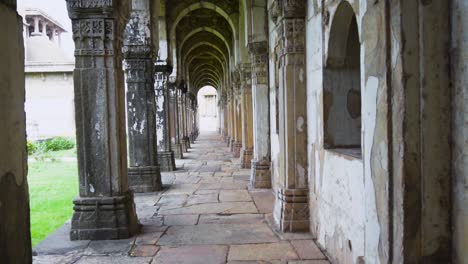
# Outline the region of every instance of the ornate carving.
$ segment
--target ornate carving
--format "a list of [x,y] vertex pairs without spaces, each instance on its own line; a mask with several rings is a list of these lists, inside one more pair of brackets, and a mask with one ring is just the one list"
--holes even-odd
[[67,0],[68,6],[71,8],[109,8],[113,7],[113,0]]
[[297,19],[284,19],[280,22],[277,28],[277,33],[279,37],[278,40],[278,45],[281,47],[279,56],[281,56],[290,53],[304,53],[305,49],[305,20],[301,18]]
[[264,42],[257,42],[249,43],[249,50],[251,54],[252,68],[252,84],[268,84],[268,66],[267,68],[268,60],[268,44],[265,40]]

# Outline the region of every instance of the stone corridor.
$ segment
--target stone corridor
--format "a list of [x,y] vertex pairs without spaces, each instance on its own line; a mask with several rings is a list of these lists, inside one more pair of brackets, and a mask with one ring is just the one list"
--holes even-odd
[[276,232],[272,227],[271,215],[274,203],[274,196],[271,190],[250,190],[249,185],[250,169],[240,169],[239,159],[235,158],[217,133],[205,132],[199,138],[182,160],[176,160],[178,171],[162,173],[164,188],[162,192],[136,194],[135,200],[139,221],[143,225],[141,234],[130,239],[109,241],[69,241],[69,222],[35,248],[34,263],[46,264],[85,263],[105,264],[134,263],[199,263],[203,264],[218,263],[287,263],[320,264],[329,263],[324,255],[311,238],[310,234]]

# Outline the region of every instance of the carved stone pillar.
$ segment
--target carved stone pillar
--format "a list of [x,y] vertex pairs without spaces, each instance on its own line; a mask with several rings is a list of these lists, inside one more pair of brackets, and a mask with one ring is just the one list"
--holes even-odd
[[131,1],[125,0],[117,1],[95,1],[67,0],[68,10],[72,23],[76,62],[74,74],[75,102],[79,176],[79,197],[74,200],[74,212],[71,222],[71,228],[70,239],[77,240],[123,239],[138,233],[139,229],[132,192],[128,188],[127,161],[125,121],[125,104],[124,77],[122,69],[122,38],[127,18],[129,14]]
[[170,92],[170,111],[171,119],[170,117],[171,125],[171,136],[172,148],[174,153],[174,157],[177,159],[182,159],[183,157],[183,149],[180,140],[179,123],[180,125],[179,106],[179,102],[178,97],[179,89],[175,86]]
[[289,1],[276,1],[280,16],[277,20],[277,26],[279,43],[278,56],[280,61],[279,76],[279,135],[280,147],[279,170],[280,184],[275,203],[274,216],[275,221],[283,232],[308,231],[309,227],[309,214],[307,178],[308,174],[307,153],[307,110],[305,48],[305,26],[306,2],[302,0],[293,0]]
[[182,94],[183,110],[184,120],[183,118],[184,126],[184,136],[182,142],[185,146],[187,152],[190,147],[189,128],[189,101],[188,92],[186,92]]
[[253,121],[253,145],[254,151],[251,166],[252,169],[250,183],[253,188],[271,188],[271,173],[270,166],[271,162],[270,149],[270,137],[269,120],[270,116],[269,107],[268,69],[267,65],[268,61],[268,43],[266,42],[257,42],[249,43],[249,50],[251,55],[252,69],[252,81]]
[[230,149],[231,151],[232,127],[232,106],[231,102],[232,98],[232,92],[230,91],[225,91],[227,92],[226,99],[226,107],[227,111],[225,119],[226,123],[227,131],[227,135],[226,140],[227,145]]
[[169,127],[170,122],[169,117],[169,98],[168,77],[173,68],[164,62],[157,61],[156,66],[156,83],[155,87],[156,91],[156,126],[157,136],[158,158],[159,165],[162,171],[175,171],[175,163],[174,152],[172,151]]
[[[240,152],[242,148],[242,114],[243,110],[241,106],[241,97],[240,82],[240,78],[236,78],[236,82],[234,84],[233,95],[234,105],[233,103],[234,111],[234,138],[233,149],[234,157],[236,158],[240,158]],[[239,72],[236,72],[236,76],[240,76]]]
[[253,136],[252,97],[252,85],[251,64],[244,64],[241,68],[241,103],[242,115],[241,119],[242,127],[242,147],[240,155],[242,168],[251,168],[251,161],[253,157]]
[[185,112],[184,110],[185,108],[184,91],[180,89],[178,97],[179,105],[179,134],[181,145],[184,153],[188,151],[187,145],[185,141]]
[[[129,188],[136,192],[152,192],[162,190],[161,176],[157,159],[156,136],[156,129],[155,118],[156,112],[154,92],[153,60],[152,55],[151,38],[143,33],[148,31],[150,23],[148,10],[143,10],[133,9],[130,20],[126,27],[124,43],[124,52],[126,76],[127,88],[127,117],[129,148],[129,159],[128,176]],[[144,3],[149,7],[149,0],[140,0],[139,7]]]
[[230,151],[233,152],[235,151],[236,137],[237,128],[236,113],[236,103],[235,94],[233,90],[231,91],[230,106]]

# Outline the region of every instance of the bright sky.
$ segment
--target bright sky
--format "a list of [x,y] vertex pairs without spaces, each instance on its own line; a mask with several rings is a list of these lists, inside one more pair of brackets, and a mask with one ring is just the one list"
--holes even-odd
[[38,8],[42,10],[48,14],[53,18],[62,24],[68,32],[62,35],[62,48],[64,49],[68,56],[73,57],[74,47],[71,32],[71,22],[68,16],[65,0],[17,0],[19,10],[26,7],[34,8]]

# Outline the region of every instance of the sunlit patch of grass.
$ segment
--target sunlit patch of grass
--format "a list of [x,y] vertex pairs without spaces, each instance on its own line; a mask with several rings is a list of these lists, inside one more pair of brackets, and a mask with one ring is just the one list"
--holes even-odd
[[72,200],[78,195],[78,179],[77,162],[63,161],[41,161],[31,162],[29,165],[28,182],[29,186],[31,218],[31,233],[33,247],[41,241],[48,235],[62,225],[71,217],[73,210],[73,205]]

